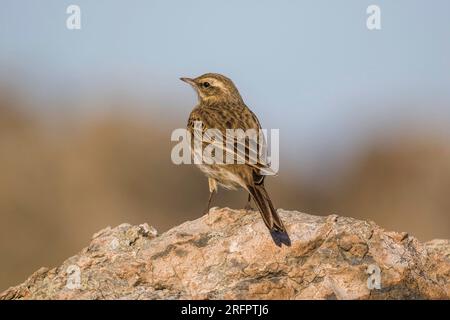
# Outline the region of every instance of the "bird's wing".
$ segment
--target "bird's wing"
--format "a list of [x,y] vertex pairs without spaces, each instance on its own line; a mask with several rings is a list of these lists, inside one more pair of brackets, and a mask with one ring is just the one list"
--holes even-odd
[[[204,141],[203,147],[212,144],[218,149],[222,151],[224,161],[229,157],[235,159],[235,163],[244,163],[256,169],[256,174],[265,175],[272,175],[275,173],[266,162],[267,151],[265,138],[262,133],[260,124],[255,114],[247,108],[238,111],[230,110],[223,111],[214,108],[202,109],[198,108],[192,112],[188,122],[188,129],[194,134],[196,121],[202,121],[201,133]],[[226,129],[241,129],[245,132],[249,129],[254,129],[255,135],[250,138],[247,134],[244,139],[235,135],[226,137]],[[218,129],[224,138],[232,140],[216,141],[213,133],[207,129]]]

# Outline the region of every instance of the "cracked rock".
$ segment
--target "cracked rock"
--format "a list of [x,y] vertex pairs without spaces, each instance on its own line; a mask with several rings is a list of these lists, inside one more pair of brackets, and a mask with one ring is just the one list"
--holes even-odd
[[423,244],[405,232],[385,231],[374,223],[335,215],[327,217],[314,216],[294,211],[278,210],[291,237],[292,246],[278,248],[273,242],[257,212],[214,208],[206,215],[196,220],[184,223],[160,235],[148,223],[137,226],[123,224],[115,228],[108,227],[95,234],[89,246],[56,268],[51,269],[41,268],[20,285],[11,288],[0,294],[0,299],[450,299],[450,240],[434,240]]

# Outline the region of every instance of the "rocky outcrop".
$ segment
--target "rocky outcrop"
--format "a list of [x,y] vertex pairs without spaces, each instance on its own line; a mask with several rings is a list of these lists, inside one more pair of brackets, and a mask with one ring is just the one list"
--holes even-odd
[[450,240],[434,240],[424,244],[405,233],[385,231],[374,223],[335,215],[324,217],[310,215],[294,211],[278,210],[285,223],[292,242],[291,246],[276,247],[258,213],[238,210],[212,208],[210,213],[196,220],[184,223],[160,235],[151,227],[146,224],[135,226],[123,224],[115,228],[108,227],[94,235],[90,244],[78,254],[66,260],[61,266],[51,269],[41,268],[23,283],[0,294],[0,299],[446,299],[450,298]]

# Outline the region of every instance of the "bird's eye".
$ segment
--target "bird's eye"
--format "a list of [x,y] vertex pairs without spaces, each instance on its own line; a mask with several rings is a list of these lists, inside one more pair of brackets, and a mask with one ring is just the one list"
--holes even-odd
[[203,85],[204,88],[206,88],[210,87],[210,83],[208,82],[204,82]]

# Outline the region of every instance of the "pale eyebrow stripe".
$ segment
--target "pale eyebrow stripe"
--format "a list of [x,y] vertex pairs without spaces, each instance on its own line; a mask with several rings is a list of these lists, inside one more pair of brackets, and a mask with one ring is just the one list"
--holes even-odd
[[221,82],[213,78],[206,78],[202,79],[202,82],[209,82],[211,85],[216,86],[228,91],[227,87]]

